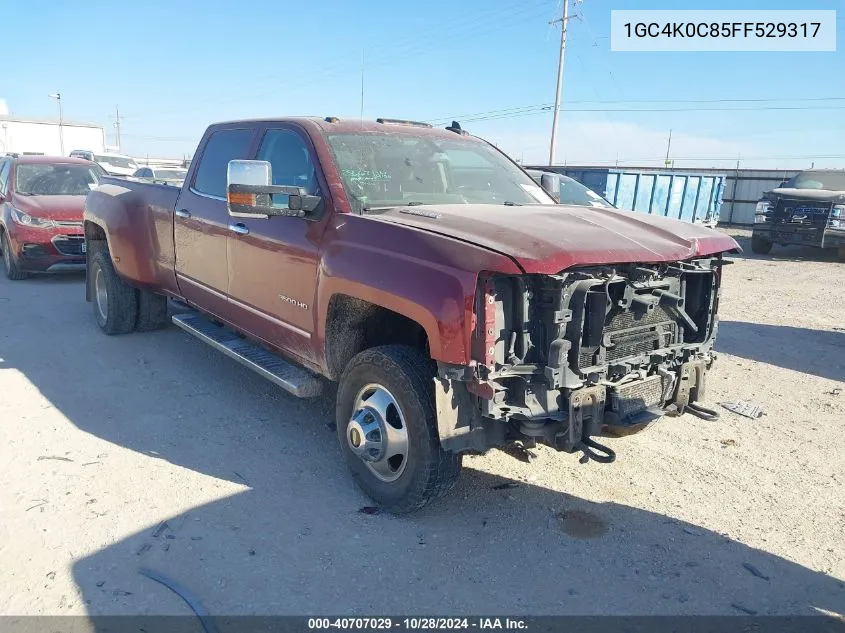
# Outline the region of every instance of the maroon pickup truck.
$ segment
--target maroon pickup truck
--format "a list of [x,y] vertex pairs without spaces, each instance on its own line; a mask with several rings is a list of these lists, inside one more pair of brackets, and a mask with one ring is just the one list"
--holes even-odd
[[[510,445],[526,450],[539,443],[601,462],[613,462],[614,452],[594,438],[632,432],[668,413],[713,417],[701,404],[707,371],[712,365],[723,254],[739,250],[733,239],[713,230],[680,221],[610,209],[558,205],[528,174],[496,148],[453,125],[443,130],[406,120],[342,121],[332,117],[240,121],[212,125],[203,136],[182,189],[110,177],[87,196],[84,225],[88,254],[87,296],[99,325],[107,335],[154,329],[172,322],[299,397],[315,397],[329,381],[338,383],[336,422],[341,450],[356,481],[377,503],[392,512],[410,512],[451,489],[460,472],[462,454]],[[168,319],[168,297],[190,307]]]

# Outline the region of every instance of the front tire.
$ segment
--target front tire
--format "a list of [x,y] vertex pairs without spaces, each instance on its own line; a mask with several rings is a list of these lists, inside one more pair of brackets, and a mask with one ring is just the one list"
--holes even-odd
[[390,345],[365,350],[352,359],[344,372],[339,385],[336,413],[338,440],[348,466],[357,485],[381,507],[395,514],[411,512],[444,495],[453,487],[460,475],[462,456],[442,450],[439,440],[434,403],[434,371],[432,362],[415,349],[406,346]]
[[756,254],[762,254],[764,255],[770,253],[773,243],[764,238],[759,236],[752,235],[752,251]]
[[0,232],[0,249],[2,249],[3,263],[4,271],[7,278],[14,281],[26,279],[29,275],[25,272],[21,271],[13,253],[7,236],[5,232]]
[[94,295],[93,303],[94,316],[102,331],[110,335],[125,334],[131,332],[135,328],[138,308],[137,290],[123,281],[115,271],[108,251],[100,251],[95,254],[91,263],[90,270],[93,280]]

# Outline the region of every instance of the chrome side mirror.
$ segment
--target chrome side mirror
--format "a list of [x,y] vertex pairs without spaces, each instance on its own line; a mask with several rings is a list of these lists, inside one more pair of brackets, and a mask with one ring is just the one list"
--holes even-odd
[[322,199],[318,196],[309,195],[301,187],[272,185],[272,167],[269,162],[256,160],[233,160],[228,163],[227,174],[227,206],[230,215],[236,217],[256,217],[265,218],[273,216],[292,217],[306,217],[318,209]]

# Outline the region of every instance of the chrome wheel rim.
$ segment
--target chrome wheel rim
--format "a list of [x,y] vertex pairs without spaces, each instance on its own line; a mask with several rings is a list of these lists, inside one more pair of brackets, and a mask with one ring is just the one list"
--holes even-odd
[[102,269],[98,267],[95,276],[95,289],[97,309],[101,318],[104,323],[107,319],[108,309],[108,293],[105,278]]
[[404,416],[396,400],[386,388],[377,384],[368,384],[360,390],[353,403],[353,413],[346,428],[346,437],[349,448],[366,466],[375,477],[384,482],[395,482],[405,471],[409,450],[409,438]]

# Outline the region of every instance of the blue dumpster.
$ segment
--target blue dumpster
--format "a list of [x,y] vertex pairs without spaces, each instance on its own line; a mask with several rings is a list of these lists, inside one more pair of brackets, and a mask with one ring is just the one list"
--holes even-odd
[[543,167],[539,169],[550,169],[575,179],[607,199],[619,208],[676,218],[715,226],[718,222],[726,175],[704,172],[626,168]]

